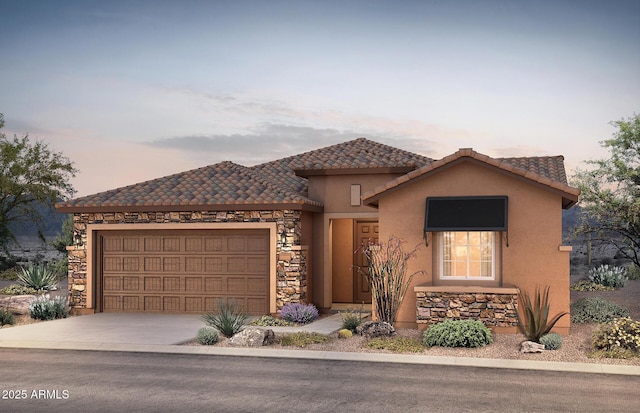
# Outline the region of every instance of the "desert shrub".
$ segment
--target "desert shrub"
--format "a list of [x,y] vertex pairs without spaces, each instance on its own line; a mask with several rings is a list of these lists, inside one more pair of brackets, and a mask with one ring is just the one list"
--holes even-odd
[[366,347],[374,349],[385,349],[397,353],[406,353],[404,352],[418,353],[423,352],[425,348],[418,340],[411,338],[399,336],[392,337],[379,337],[371,339],[366,343]]
[[402,245],[406,242],[395,236],[391,235],[387,243],[370,241],[363,244],[359,250],[367,259],[368,267],[366,273],[358,266],[358,271],[367,277],[371,291],[376,317],[379,321],[386,322],[393,326],[396,320],[398,311],[413,277],[417,274],[423,274],[422,269],[407,276],[408,261],[416,255],[417,245],[411,252],[404,252]]
[[18,274],[18,280],[25,286],[38,290],[48,290],[56,284],[58,277],[54,269],[45,263],[30,263],[26,268],[20,267]]
[[1,271],[0,272],[0,280],[12,281],[18,279],[18,270],[16,267],[12,267],[5,270]]
[[32,288],[19,285],[15,284],[11,284],[11,285],[0,290],[0,294],[5,295],[35,295],[39,293],[39,291]]
[[556,350],[561,348],[563,339],[562,340],[562,336],[556,333],[548,333],[540,338],[540,344],[544,345],[546,350]]
[[291,326],[295,326],[298,324],[288,321],[284,320],[268,315],[264,315],[259,318],[251,322],[252,325],[261,326],[285,326],[283,327]]
[[640,268],[636,265],[631,265],[627,270],[627,276],[629,280],[640,280]]
[[15,318],[13,314],[9,311],[4,308],[0,308],[0,327],[6,325],[12,325],[16,323]]
[[571,323],[587,323],[594,322],[605,323],[610,322],[619,317],[625,317],[629,316],[629,310],[611,301],[598,297],[587,297],[576,301],[571,304]]
[[550,308],[549,295],[550,286],[546,286],[541,291],[539,287],[536,287],[535,294],[535,298],[532,300],[528,292],[524,294],[520,289],[518,295],[520,310],[516,312],[518,323],[518,327],[528,340],[539,343],[540,337],[550,332],[553,327],[567,312],[561,312],[555,315],[549,321],[549,312]]
[[211,345],[216,344],[219,340],[219,334],[217,330],[210,328],[204,327],[199,329],[197,334],[196,339],[200,344],[205,345]]
[[592,343],[594,348],[598,350],[611,351],[621,350],[633,352],[637,354],[640,350],[640,321],[635,321],[628,317],[616,318],[613,322],[609,323],[601,324],[592,337]]
[[614,290],[614,288],[600,284],[590,281],[582,280],[578,282],[571,285],[569,289],[576,291],[609,291]]
[[230,299],[227,301],[220,299],[217,302],[215,311],[206,313],[202,318],[206,324],[216,329],[226,337],[231,337],[244,329],[248,322],[249,316],[234,299]]
[[353,336],[353,332],[350,330],[345,328],[338,331],[338,338],[345,339],[351,338]]
[[345,313],[341,312],[340,314],[342,319],[342,328],[347,329],[355,333],[356,328],[362,323],[363,319],[361,310],[352,309],[348,309]]
[[330,341],[329,337],[315,332],[296,332],[298,333],[287,334],[276,338],[276,342],[284,346],[293,346],[302,348],[308,345],[312,344],[316,344],[325,343]]
[[32,319],[43,320],[50,320],[62,318],[66,318],[69,314],[69,310],[66,298],[62,297],[56,297],[51,299],[43,295],[38,297],[29,304],[29,312]]
[[318,311],[316,307],[312,304],[296,303],[291,303],[284,305],[280,313],[280,318],[284,320],[296,323],[305,324],[309,323],[313,321],[319,317]]
[[430,326],[423,334],[423,345],[430,347],[434,346],[449,347],[481,347],[493,343],[491,331],[481,322],[477,320],[447,320]]
[[606,286],[616,288],[624,287],[627,280],[627,271],[625,268],[616,266],[611,266],[604,264],[589,270],[589,278],[592,282]]

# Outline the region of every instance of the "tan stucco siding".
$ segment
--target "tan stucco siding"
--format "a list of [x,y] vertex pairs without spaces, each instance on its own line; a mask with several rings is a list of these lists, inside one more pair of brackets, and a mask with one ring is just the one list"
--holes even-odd
[[371,175],[343,175],[313,176],[309,177],[309,198],[322,202],[324,206],[324,213],[333,213],[342,212],[346,213],[369,212],[375,211],[375,208],[363,205],[359,206],[351,206],[351,185],[360,185],[362,194],[367,192],[378,186],[398,177],[398,174],[375,174]]
[[[436,236],[428,236],[429,246],[425,246],[422,231],[424,220],[426,196],[478,196],[505,195],[509,197],[508,212],[508,248],[505,235],[501,241],[501,275],[498,286],[517,286],[532,293],[537,285],[551,287],[551,314],[569,310],[569,252],[559,250],[562,240],[562,218],[561,197],[536,185],[532,185],[490,168],[471,163],[461,163],[436,174],[423,178],[384,196],[379,201],[379,216],[381,240],[387,240],[390,235],[396,235],[407,241],[406,249],[419,244],[417,259],[410,261],[409,271],[425,270],[425,274],[414,278],[412,285],[432,284],[435,260],[433,256]],[[416,313],[415,296],[411,287],[400,310],[398,322],[402,324],[415,323]],[[569,317],[564,317],[557,325],[560,331],[569,328]],[[488,285],[477,282],[481,286]]]

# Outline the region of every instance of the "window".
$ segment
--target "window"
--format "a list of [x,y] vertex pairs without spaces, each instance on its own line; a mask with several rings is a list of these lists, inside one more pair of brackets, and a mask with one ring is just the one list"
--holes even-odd
[[488,280],[494,280],[496,269],[495,261],[496,251],[495,241],[496,237],[495,232],[487,231],[460,231],[456,232],[444,232],[440,233],[440,279],[456,279],[460,280],[469,279],[479,280],[483,279]]

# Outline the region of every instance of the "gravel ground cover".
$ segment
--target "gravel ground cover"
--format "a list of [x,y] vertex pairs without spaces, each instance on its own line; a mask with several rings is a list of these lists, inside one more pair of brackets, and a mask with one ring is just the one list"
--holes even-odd
[[[629,359],[619,359],[590,357],[591,349],[591,338],[593,331],[597,328],[597,324],[573,324],[569,336],[563,336],[562,348],[555,350],[547,350],[542,353],[530,354],[524,354],[520,352],[520,343],[526,339],[522,334],[494,334],[494,343],[488,346],[477,348],[447,348],[437,347],[425,348],[421,354],[431,356],[474,357],[485,358],[548,361],[632,365],[640,366],[640,357]],[[640,319],[640,280],[628,282],[624,288],[613,291],[605,291],[583,292],[571,291],[572,302],[577,299],[589,296],[597,296],[608,299],[629,308],[633,319]],[[330,342],[321,344],[312,344],[303,348],[293,347],[285,347],[275,343],[267,348],[276,348],[296,350],[338,351],[349,352],[373,352],[390,353],[389,350],[371,349],[365,346],[367,340],[363,337],[356,335],[348,339],[339,339],[336,333],[332,333]],[[422,342],[422,333],[416,329],[398,329],[397,334],[401,336],[413,338]],[[228,339],[221,337],[219,342],[214,346],[223,347],[229,346]],[[185,345],[200,345],[195,342],[190,342]]]

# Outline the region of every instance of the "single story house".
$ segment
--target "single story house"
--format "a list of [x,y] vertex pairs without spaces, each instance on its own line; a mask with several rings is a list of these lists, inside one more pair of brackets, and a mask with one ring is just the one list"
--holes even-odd
[[[369,240],[386,241],[392,234],[404,240],[409,250],[419,244],[416,257],[410,261],[409,271],[425,271],[414,278],[398,315],[398,327],[424,326],[448,318],[476,318],[497,330],[516,331],[517,288],[533,292],[537,286],[551,286],[551,312],[569,311],[569,247],[562,245],[562,211],[577,203],[579,191],[567,184],[563,156],[541,157],[494,158],[463,148],[440,161],[362,138],[250,167],[224,162],[60,203],[57,211],[74,214],[75,244],[69,248],[69,300],[76,313],[113,312],[203,313],[213,309],[219,298],[235,298],[252,314],[276,313],[288,302],[309,302],[326,312],[336,303],[370,303],[371,295],[366,280],[355,267],[367,265],[357,248]],[[570,323],[566,316],[558,323],[556,331],[567,331]]]

